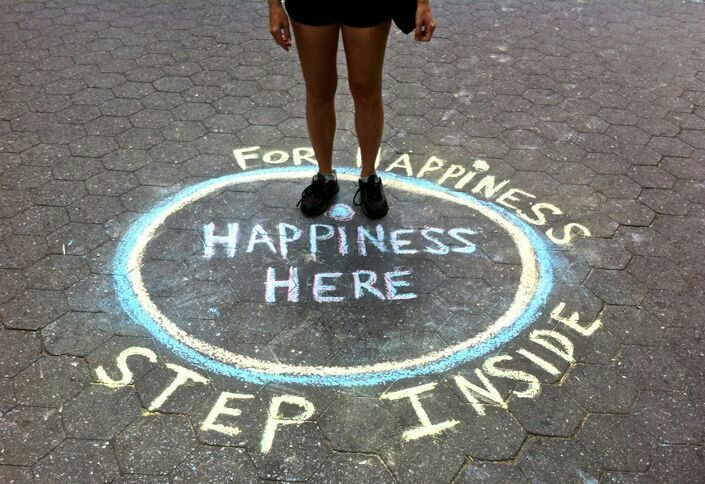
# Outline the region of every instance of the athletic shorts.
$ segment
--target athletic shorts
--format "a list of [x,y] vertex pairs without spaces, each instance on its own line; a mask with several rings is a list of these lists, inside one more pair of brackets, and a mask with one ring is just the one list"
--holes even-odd
[[329,25],[338,22],[351,27],[368,27],[376,25],[392,18],[391,0],[285,0],[284,7],[290,18],[297,22],[308,25],[317,26]]

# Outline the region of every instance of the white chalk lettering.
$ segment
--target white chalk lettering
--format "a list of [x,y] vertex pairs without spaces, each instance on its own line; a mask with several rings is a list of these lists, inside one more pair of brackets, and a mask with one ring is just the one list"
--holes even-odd
[[418,296],[414,293],[398,293],[397,288],[400,287],[407,287],[411,284],[407,281],[395,279],[404,276],[411,275],[412,271],[393,271],[389,272],[385,272],[384,276],[387,299],[390,300],[402,300],[413,299]]
[[381,252],[386,252],[385,237],[384,227],[379,223],[376,227],[376,237],[371,235],[366,227],[358,226],[357,231],[358,255],[367,256],[367,249],[366,240],[368,240]]
[[433,382],[389,393],[385,393],[380,396],[381,399],[398,400],[405,398],[409,398],[411,404],[421,424],[421,425],[406,430],[403,434],[403,438],[408,441],[418,439],[425,436],[437,434],[458,424],[458,420],[447,420],[441,423],[433,424],[428,416],[419,399],[419,394],[430,392],[436,387],[437,383]]
[[428,234],[434,233],[438,233],[442,234],[445,232],[443,229],[435,228],[426,228],[421,231],[421,235],[427,240],[431,242],[437,246],[436,248],[432,247],[426,246],[424,250],[429,253],[439,255],[444,255],[448,254],[450,250],[448,246],[444,244],[439,240]]
[[274,150],[265,153],[262,158],[264,163],[271,164],[279,164],[287,162],[289,159],[289,153],[279,150]]
[[[291,395],[275,396],[270,403],[269,414],[263,433],[260,446],[260,450],[262,454],[266,454],[271,450],[275,434],[279,427],[287,425],[298,425],[308,420],[313,416],[315,409],[313,403],[302,397]],[[280,408],[283,403],[300,406],[302,410],[299,414],[289,419],[280,414]]]
[[474,409],[478,415],[482,416],[486,415],[483,404],[477,399],[475,395],[479,395],[487,401],[491,402],[496,405],[506,408],[506,403],[497,389],[484,374],[481,369],[475,369],[475,373],[482,383],[484,387],[480,387],[470,382],[461,375],[457,375],[453,378],[457,386]]
[[214,255],[216,246],[225,246],[227,257],[234,257],[238,241],[239,223],[227,223],[227,235],[214,236],[215,224],[212,222],[203,226],[204,242],[204,257],[209,259]]
[[[310,243],[310,254],[315,257],[318,251],[318,242],[321,241],[331,239],[334,237],[335,229],[332,225],[320,224],[312,224],[309,229]],[[319,228],[327,231],[322,234],[317,233]]]
[[261,148],[258,146],[251,146],[253,147],[242,148],[233,150],[233,154],[237,163],[241,170],[248,170],[247,160],[257,159],[258,155],[252,152],[259,150]]
[[[535,330],[530,333],[529,339],[552,352],[569,363],[574,362],[574,344],[564,335],[555,331],[549,330]],[[561,348],[549,341],[550,338],[562,346]]]
[[487,175],[481,179],[476,186],[472,189],[472,193],[479,193],[484,191],[483,196],[488,199],[492,198],[505,186],[509,183],[509,180],[505,180],[498,184],[496,182],[496,178],[492,175]]
[[439,170],[445,165],[445,161],[441,159],[434,156],[431,156],[427,161],[422,167],[417,174],[416,177],[419,178],[423,177],[426,173]]
[[265,289],[265,302],[272,303],[276,302],[276,288],[287,287],[287,301],[292,302],[299,302],[299,282],[298,269],[295,267],[289,267],[289,275],[288,279],[282,280],[276,280],[276,272],[274,268],[269,267],[266,274]]
[[523,391],[514,390],[513,393],[520,398],[533,398],[540,393],[541,385],[537,377],[531,374],[522,371],[497,368],[497,364],[503,361],[509,361],[514,359],[508,355],[499,355],[485,360],[483,364],[483,368],[488,375],[492,376],[524,382],[528,384],[527,388]]
[[551,318],[565,325],[584,336],[591,336],[596,330],[602,326],[602,321],[598,318],[593,322],[586,326],[578,324],[579,320],[579,313],[574,312],[567,318],[561,315],[566,306],[564,302],[560,302],[551,312]]
[[231,436],[239,435],[240,429],[237,427],[216,423],[216,421],[220,415],[226,415],[236,417],[241,415],[241,409],[233,408],[227,406],[230,400],[237,399],[253,399],[255,395],[224,392],[222,392],[206,418],[201,425],[201,430],[205,431],[212,430]]
[[[585,237],[590,237],[591,233],[589,229],[583,225],[578,223],[568,223],[564,228],[564,233],[562,237],[555,236],[553,228],[548,229],[546,232],[547,237],[553,242],[558,245],[571,245],[578,234],[579,235]],[[573,233],[573,229],[575,229],[575,233]]]
[[391,164],[384,171],[390,171],[396,168],[402,168],[405,170],[406,176],[410,177],[414,175],[413,174],[412,168],[410,163],[410,159],[409,155],[405,153],[400,156]]
[[523,348],[518,350],[517,349],[517,353],[523,356],[533,363],[535,364],[548,373],[555,376],[562,374],[554,365],[532,352]]
[[272,253],[277,254],[277,250],[275,247],[272,239],[262,226],[259,224],[255,224],[252,228],[246,252],[251,253],[253,250],[255,245],[264,243],[269,248]]
[[[303,233],[300,229],[292,225],[285,223],[280,223],[278,227],[279,227],[279,237],[280,253],[282,257],[286,259],[288,254],[288,244],[292,242],[296,241],[300,239]],[[291,235],[288,235],[287,231],[291,231]]]
[[314,150],[312,148],[304,147],[294,148],[293,153],[293,163],[297,166],[301,165],[303,161],[307,162],[314,165],[317,165],[315,158]]
[[121,373],[121,377],[117,380],[110,377],[102,366],[98,366],[95,371],[100,383],[109,386],[117,387],[129,385],[133,382],[133,374],[127,364],[127,359],[132,356],[141,356],[146,358],[152,363],[157,363],[157,356],[152,350],[142,347],[130,347],[121,352],[116,359],[116,365]]
[[[354,295],[357,300],[364,295],[364,291],[366,291],[379,299],[384,300],[385,297],[374,285],[377,280],[377,275],[374,271],[364,270],[360,270],[353,272],[354,286]],[[366,276],[366,280],[362,280],[362,276]]]
[[148,407],[148,411],[153,411],[161,407],[167,400],[178,388],[186,383],[190,380],[199,383],[207,383],[209,380],[194,371],[176,364],[167,363],[166,366],[170,369],[176,372],[176,376],[170,385],[157,397],[156,397]]
[[476,250],[476,245],[470,241],[465,238],[461,236],[461,234],[474,235],[477,233],[471,229],[463,228],[454,228],[448,231],[448,235],[465,245],[461,247],[455,247],[451,248],[452,252],[471,254]]
[[402,239],[399,237],[404,234],[411,234],[416,231],[413,229],[399,229],[391,232],[390,235],[390,244],[394,253],[399,254],[413,254],[419,251],[415,249],[403,249],[402,247],[406,246],[411,244],[411,241]]
[[324,278],[339,278],[343,274],[339,272],[334,273],[318,273],[314,275],[313,290],[313,297],[318,302],[339,302],[345,299],[341,296],[325,296],[323,293],[331,292],[336,290],[336,286],[334,285],[322,283]]
[[447,180],[451,178],[456,178],[465,173],[466,169],[461,165],[456,164],[452,164],[444,173],[438,181],[437,184],[441,185]]

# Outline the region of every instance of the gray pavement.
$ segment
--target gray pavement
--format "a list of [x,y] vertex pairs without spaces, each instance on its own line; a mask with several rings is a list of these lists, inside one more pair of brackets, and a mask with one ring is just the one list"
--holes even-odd
[[353,108],[340,44],[335,156],[341,187],[336,206],[316,220],[303,217],[294,205],[316,169],[304,115],[304,86],[295,51],[285,53],[269,38],[266,1],[1,1],[0,15],[0,482],[540,482],[702,482],[705,471],[705,4],[699,1],[431,1],[438,28],[430,44],[420,44],[392,28],[384,67],[385,129],[378,170],[386,184],[392,210],[383,221],[369,221],[353,203],[357,169]]

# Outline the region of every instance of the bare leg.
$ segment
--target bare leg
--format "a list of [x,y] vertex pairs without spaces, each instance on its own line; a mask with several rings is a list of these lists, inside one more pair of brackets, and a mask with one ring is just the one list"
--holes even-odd
[[361,28],[342,26],[343,42],[347,61],[349,86],[354,100],[355,108],[355,126],[362,159],[361,176],[367,176],[375,172],[374,165],[381,142],[384,123],[384,112],[382,96],[382,81],[383,65],[391,19],[376,26]]
[[330,173],[332,169],[332,156],[336,122],[334,98],[337,87],[337,79],[336,58],[340,25],[338,23],[326,26],[309,26],[291,20],[295,39],[295,43],[299,57],[306,86],[306,116],[309,135],[321,173]]

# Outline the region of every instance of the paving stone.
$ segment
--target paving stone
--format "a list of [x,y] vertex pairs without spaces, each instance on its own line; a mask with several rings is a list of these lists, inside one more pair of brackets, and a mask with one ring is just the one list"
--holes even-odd
[[243,448],[219,447],[201,445],[180,464],[170,475],[171,482],[178,483],[186,482],[190,483],[207,482],[230,482],[234,480],[245,483],[253,483],[260,482],[256,476],[256,470],[251,460]]
[[396,482],[393,477],[380,458],[376,455],[353,453],[346,453],[344,454],[336,453],[325,463],[321,467],[311,478],[311,482],[342,482],[348,480],[359,482],[368,482],[391,483]]
[[636,472],[643,472],[650,466],[654,445],[648,436],[650,432],[640,424],[636,418],[624,415],[589,414],[576,438],[594,458],[603,465],[603,469]]
[[12,409],[16,406],[16,403],[12,381],[8,379],[0,378],[0,415],[5,413]]
[[[526,436],[526,432],[509,412],[499,407],[485,407],[485,416],[475,415],[466,404],[464,411],[472,415],[468,422],[463,422],[457,429],[450,429],[448,439],[455,441],[459,449],[474,460],[508,460],[517,453]],[[469,434],[474,435],[473,439],[469,440],[465,437]]]
[[59,406],[81,391],[88,384],[89,376],[85,363],[82,359],[65,356],[46,356],[39,359],[14,378],[15,394],[18,403],[23,405],[53,407]]
[[405,442],[398,440],[382,451],[384,461],[399,482],[407,483],[418,482],[430,482],[434,481],[449,482],[458,474],[466,458],[450,442],[444,439],[422,439]]
[[131,387],[114,388],[100,385],[92,385],[84,389],[78,396],[62,406],[62,419],[67,436],[72,437],[94,439],[110,439],[142,414],[139,398]]
[[2,180],[0,180],[0,189],[7,190],[29,190],[40,187],[51,179],[51,174],[37,166],[27,165],[22,165],[7,171],[3,175]]
[[654,462],[652,466],[654,479],[662,482],[673,481],[671,482],[681,481],[685,482],[689,481],[698,480],[705,470],[705,460],[702,447],[693,445],[664,445],[659,447],[656,453]]
[[52,166],[51,173],[54,179],[74,181],[83,181],[104,170],[98,158],[83,158],[74,156],[60,161]]
[[0,330],[0,343],[4,349],[0,354],[0,375],[4,378],[9,378],[13,377],[30,365],[41,356],[41,343],[36,332],[28,331],[18,331],[6,329]]
[[303,421],[302,423],[281,428],[277,433],[273,441],[271,449],[265,454],[254,451],[251,455],[255,464],[260,479],[299,480],[309,479],[313,474],[330,456],[332,452],[323,437],[317,425],[313,422]]
[[119,476],[117,463],[109,441],[95,441],[67,439],[32,467],[34,479],[41,482],[85,482],[89,481],[102,482],[111,481]]
[[109,339],[112,335],[112,328],[110,324],[110,319],[106,314],[98,313],[70,311],[42,329],[41,334],[44,347],[51,354],[62,355],[84,356]]
[[88,195],[80,201],[72,204],[68,207],[69,216],[73,222],[92,223],[104,223],[122,212],[123,208],[118,198],[113,196],[95,195]]
[[61,254],[83,256],[106,242],[108,238],[103,227],[98,224],[71,222],[46,237],[48,245],[48,250],[53,254]]
[[26,272],[27,281],[32,289],[43,289],[62,290],[69,287],[88,274],[88,267],[80,257],[67,255],[49,255],[29,268]]
[[398,432],[398,424],[392,415],[379,399],[353,398],[343,398],[335,401],[318,420],[318,424],[334,450],[350,452],[351,451],[370,452],[377,451],[389,441],[394,433]]
[[466,484],[479,482],[508,484],[511,483],[528,483],[529,481],[518,467],[511,464],[487,462],[470,462],[468,465],[453,482]]
[[18,484],[28,482],[32,482],[33,480],[32,472],[30,467],[25,467],[10,465],[0,465],[0,481],[14,484]]
[[16,234],[21,235],[45,235],[55,230],[69,222],[68,217],[64,208],[60,207],[37,206],[26,210],[12,218],[9,222],[10,229]]
[[61,425],[61,417],[58,409],[54,409],[35,407],[17,407],[0,417],[0,461],[0,465],[31,466],[64,440],[64,435]]
[[39,289],[28,289],[13,299],[0,306],[0,316],[6,328],[35,330],[43,327],[55,320],[67,311],[68,307],[64,293],[60,291]]
[[2,203],[0,206],[0,215],[4,217],[10,217],[32,206],[34,202],[34,198],[30,192],[14,190],[0,190],[0,200]]
[[638,304],[645,296],[645,289],[630,275],[622,271],[594,269],[585,281],[585,285],[606,303],[610,304],[633,305]]
[[692,424],[703,420],[703,407],[694,404],[684,393],[675,392],[647,391],[641,393],[634,406],[632,413],[644,428],[649,429],[660,441],[669,444],[693,444],[702,442],[703,432],[700,426]]
[[540,395],[533,399],[523,399],[512,396],[508,403],[508,408],[511,413],[528,432],[540,435],[570,437],[581,423],[584,412],[583,407],[571,396],[569,391],[554,385],[542,385]]
[[36,192],[37,198],[37,203],[48,205],[65,207],[76,201],[81,199],[86,193],[85,187],[81,183],[69,180],[53,180],[39,187]]
[[[173,114],[167,110],[146,108],[128,115],[120,116],[105,116],[101,119],[108,119],[121,120],[120,123],[125,128],[113,133],[117,135],[125,132],[132,127],[139,128],[160,128],[165,126],[172,122],[174,118]],[[130,140],[125,140],[128,145]]]
[[121,470],[130,473],[163,474],[171,471],[187,457],[198,445],[192,427],[185,416],[179,415],[152,414],[139,417],[119,434],[114,442],[115,451]]
[[565,377],[563,387],[587,410],[593,412],[604,412],[627,413],[631,407],[638,394],[638,389],[635,382],[630,381],[619,369],[612,366],[576,364],[572,366]]
[[666,329],[661,321],[649,312],[635,307],[624,306],[606,305],[601,317],[605,330],[619,339],[626,344],[654,346],[658,345],[665,339]]
[[115,141],[112,137],[98,136],[88,136],[70,144],[71,154],[74,156],[87,157],[100,157],[112,151],[117,148]]
[[600,467],[591,455],[577,442],[573,440],[533,437],[528,440],[518,464],[522,471],[532,482],[542,479],[558,482],[597,482],[600,475]]
[[116,136],[117,144],[124,149],[131,149],[146,150],[158,144],[164,140],[160,130],[152,128],[131,128]]

